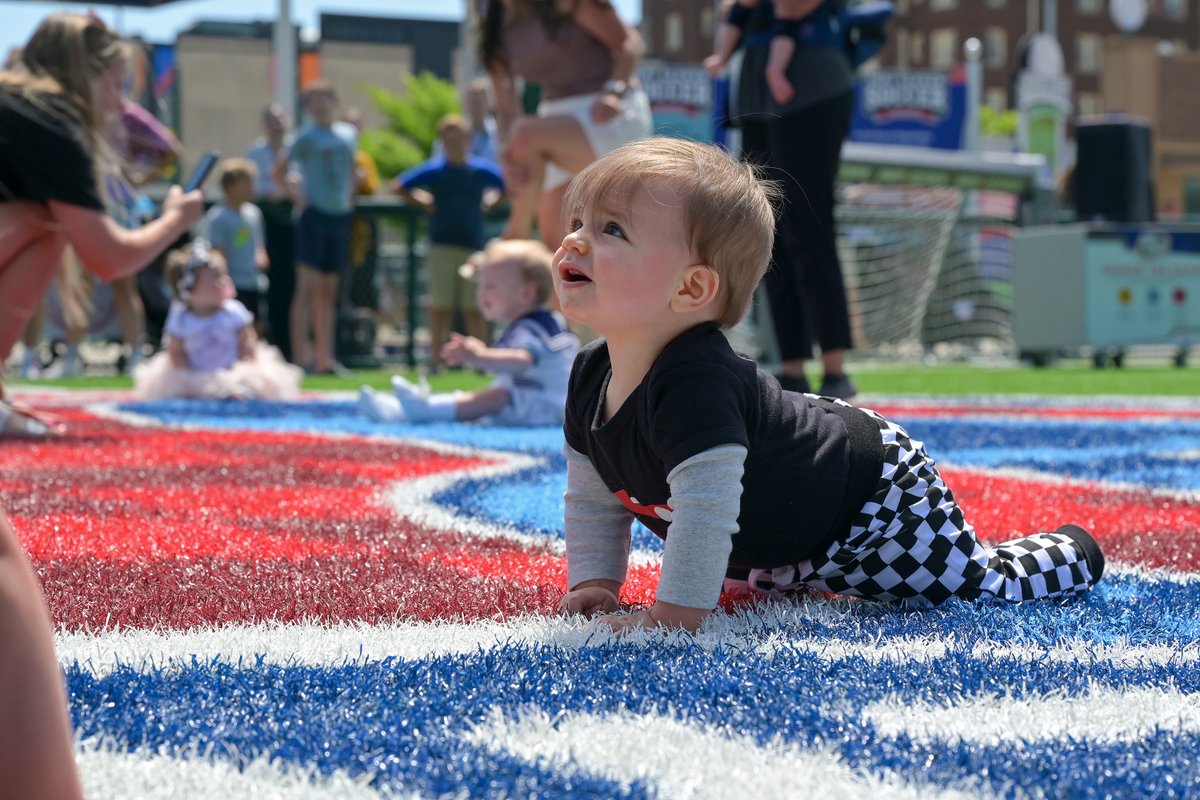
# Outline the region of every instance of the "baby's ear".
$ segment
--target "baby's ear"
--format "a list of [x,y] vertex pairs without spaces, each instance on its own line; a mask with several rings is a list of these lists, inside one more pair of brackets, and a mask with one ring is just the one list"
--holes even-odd
[[720,276],[713,267],[706,265],[693,265],[687,268],[671,301],[671,309],[679,313],[690,313],[702,310],[715,302],[720,292]]

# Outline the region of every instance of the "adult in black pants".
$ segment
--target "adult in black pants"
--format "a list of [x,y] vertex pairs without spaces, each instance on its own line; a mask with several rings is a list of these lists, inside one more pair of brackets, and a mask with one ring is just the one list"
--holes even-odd
[[294,249],[295,229],[293,205],[287,187],[275,178],[275,166],[292,142],[291,117],[281,105],[272,104],[263,111],[263,135],[255,139],[245,154],[257,166],[256,203],[262,212],[267,254],[269,262],[267,300],[267,340],[280,349],[286,359],[290,361],[292,356],[289,328],[289,313],[295,286],[295,262]]
[[[814,356],[814,341],[819,346],[824,373],[817,393],[849,400],[858,391],[844,370],[845,351],[852,347],[851,328],[841,265],[836,246],[835,187],[843,142],[848,135],[853,108],[854,74],[847,56],[833,37],[800,38],[786,75],[797,93],[782,107],[772,99],[766,85],[765,68],[772,28],[771,3],[765,0],[742,18],[744,55],[740,71],[733,118],[742,128],[742,147],[745,159],[762,164],[783,189],[784,201],[779,211],[772,267],[767,273],[765,283],[780,353],[780,383],[785,389],[808,392],[810,387],[805,374],[805,363]],[[834,0],[810,0],[813,8],[806,22],[819,29],[823,16],[834,13]]]

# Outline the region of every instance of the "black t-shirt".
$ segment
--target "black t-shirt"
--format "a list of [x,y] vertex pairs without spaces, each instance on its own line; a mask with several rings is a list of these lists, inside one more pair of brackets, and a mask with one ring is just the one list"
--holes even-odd
[[665,538],[669,524],[651,510],[669,503],[668,473],[683,461],[713,447],[737,443],[747,448],[740,513],[730,564],[762,569],[803,560],[848,532],[850,523],[876,489],[882,471],[883,447],[877,423],[860,410],[782,390],[775,379],[759,370],[753,361],[736,354],[716,324],[702,324],[683,333],[666,347],[637,388],[608,422],[596,424],[611,368],[606,342],[592,341],[577,357],[569,384],[564,430],[567,445],[588,457],[607,486],[652,531]]
[[44,202],[54,200],[80,207],[98,210],[105,209],[97,189],[90,145],[78,116],[66,101],[54,95],[42,94],[35,103],[11,87],[0,86],[0,201],[25,200]]

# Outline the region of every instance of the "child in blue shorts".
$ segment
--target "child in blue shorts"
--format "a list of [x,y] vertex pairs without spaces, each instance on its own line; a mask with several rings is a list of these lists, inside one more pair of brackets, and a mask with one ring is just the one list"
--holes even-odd
[[302,196],[295,200],[304,207],[296,224],[296,286],[289,313],[289,329],[293,361],[319,374],[333,372],[335,367],[333,341],[339,282],[347,264],[351,214],[354,206],[356,175],[357,130],[351,124],[334,120],[339,98],[332,83],[317,79],[304,90],[302,101],[311,122],[298,132],[286,155],[276,167],[276,177],[282,181],[288,161],[295,164],[302,179]]

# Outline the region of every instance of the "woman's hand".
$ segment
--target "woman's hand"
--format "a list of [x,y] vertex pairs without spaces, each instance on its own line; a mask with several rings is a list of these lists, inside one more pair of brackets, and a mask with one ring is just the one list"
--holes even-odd
[[171,185],[162,206],[162,215],[177,214],[186,226],[190,227],[200,220],[204,212],[204,198],[203,191],[199,189],[184,193],[179,185]]

